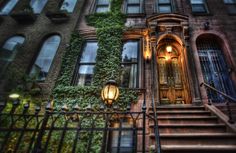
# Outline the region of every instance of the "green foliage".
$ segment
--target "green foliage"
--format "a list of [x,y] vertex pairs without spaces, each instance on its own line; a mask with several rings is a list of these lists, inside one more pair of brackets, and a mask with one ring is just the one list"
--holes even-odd
[[74,32],[71,37],[70,45],[69,46],[66,50],[66,52],[63,58],[62,63],[60,76],[58,80],[57,79],[57,84],[66,86],[70,84],[71,83],[71,79],[73,75],[73,71],[75,66],[76,61],[78,57],[81,53],[81,48],[83,41],[82,37],[76,32]]

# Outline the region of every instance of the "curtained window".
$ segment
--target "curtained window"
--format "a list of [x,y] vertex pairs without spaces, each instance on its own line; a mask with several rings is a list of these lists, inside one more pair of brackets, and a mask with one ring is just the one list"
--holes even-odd
[[132,88],[136,88],[138,84],[138,61],[139,45],[139,41],[128,41],[124,43],[123,48],[122,54],[121,69],[122,69],[121,76],[121,86],[123,87]]
[[75,85],[91,85],[94,71],[94,67],[96,62],[96,58],[97,52],[98,47],[97,42],[93,41],[87,41],[84,46],[83,49],[82,54],[80,58],[79,60],[78,58],[78,62],[75,70],[73,82],[71,82]]

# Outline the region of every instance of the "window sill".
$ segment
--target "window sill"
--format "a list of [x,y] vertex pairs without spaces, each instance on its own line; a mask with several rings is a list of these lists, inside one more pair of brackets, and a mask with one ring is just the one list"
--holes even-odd
[[50,11],[46,13],[46,15],[53,23],[57,23],[61,24],[59,23],[64,23],[68,21],[70,17],[69,13],[65,11],[60,11],[60,10],[58,11],[50,12]]
[[213,14],[211,13],[203,13],[205,12],[200,13],[192,12],[192,15],[195,16],[213,16]]
[[127,14],[126,12],[126,16],[127,18],[134,17],[138,17],[136,18],[141,17],[145,17],[147,15],[145,13],[141,13]]
[[32,12],[24,11],[20,11],[22,12],[16,12],[11,14],[10,16],[19,23],[25,24],[30,23],[36,22],[35,21],[37,17],[37,15]]

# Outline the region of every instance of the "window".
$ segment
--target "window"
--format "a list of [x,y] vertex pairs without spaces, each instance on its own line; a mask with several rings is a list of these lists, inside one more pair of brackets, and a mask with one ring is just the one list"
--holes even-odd
[[4,72],[7,67],[9,63],[13,61],[17,52],[17,50],[18,52],[20,45],[21,47],[25,40],[25,38],[21,36],[14,36],[10,38],[4,43],[4,44],[0,51],[0,76],[1,76],[3,72]]
[[127,0],[126,13],[129,14],[133,14],[142,13],[143,12],[142,8],[142,4],[143,0]]
[[172,5],[171,1],[173,0],[158,0],[157,5],[157,11],[160,13],[171,13],[172,11]]
[[10,13],[13,9],[17,3],[19,1],[17,0],[9,0],[0,10],[0,15],[6,15]]
[[228,10],[228,13],[231,14],[236,14],[236,0],[224,0],[224,2]]
[[30,2],[30,6],[31,6],[35,14],[36,12],[38,14],[39,12],[40,14],[46,4],[47,2],[47,0],[31,0]]
[[195,13],[208,13],[206,1],[204,0],[191,0],[192,12]]
[[55,55],[57,51],[61,40],[60,36],[56,35],[52,35],[54,36],[51,36],[47,39],[44,42],[41,48],[38,56],[30,72],[30,76],[36,77],[37,79],[37,80],[41,81],[45,80],[46,77],[48,73]]
[[139,42],[137,41],[128,41],[124,43],[122,54],[122,60],[121,65],[122,69],[121,76],[121,86],[124,87],[132,88],[136,88],[138,84],[138,63],[139,57],[138,59],[139,47]]
[[97,0],[96,3],[96,8],[95,12],[99,13],[108,12],[109,10],[110,0]]
[[82,51],[82,55],[80,59],[77,60],[79,60],[75,70],[73,81],[72,83],[75,85],[91,85],[94,71],[94,66],[96,62],[96,58],[97,52],[98,47],[97,42],[93,41],[87,41],[84,46]]
[[[132,153],[134,148],[134,131],[132,129],[133,127],[134,126],[127,121],[124,121],[122,122],[121,123],[121,131],[117,130],[112,131],[111,134],[111,144],[110,153],[117,153],[119,147],[119,153]],[[120,123],[118,122],[113,124],[113,128],[117,128],[116,129],[120,128]],[[130,130],[122,130],[122,128],[130,128]]]
[[[197,47],[202,71],[204,79],[205,82],[218,90],[219,90],[233,97],[236,97],[236,93],[235,88],[231,79],[230,78],[229,73],[229,69],[225,60],[223,53],[219,44],[217,40],[213,37],[201,37],[197,39]],[[225,102],[225,98],[221,95],[211,91],[212,90],[208,90],[208,98],[209,98],[214,102]]]
[[60,10],[64,10],[68,12],[68,13],[72,13],[75,7],[77,0],[64,0],[61,6]]

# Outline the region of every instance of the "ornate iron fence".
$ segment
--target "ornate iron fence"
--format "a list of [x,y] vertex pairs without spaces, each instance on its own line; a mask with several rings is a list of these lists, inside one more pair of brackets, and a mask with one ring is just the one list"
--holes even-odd
[[64,106],[61,111],[57,112],[49,108],[43,111],[38,107],[33,111],[29,109],[29,105],[24,105],[20,112],[16,111],[19,106],[15,102],[9,111],[4,111],[3,106],[0,109],[0,152],[5,153],[74,153],[128,153],[145,152],[145,135],[145,124],[146,112],[145,108],[139,112],[130,112],[130,110],[106,109],[103,108],[95,110],[91,109],[84,109],[82,110],[75,106],[71,112]]

